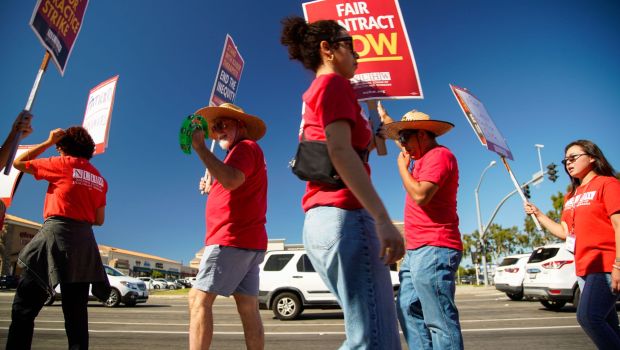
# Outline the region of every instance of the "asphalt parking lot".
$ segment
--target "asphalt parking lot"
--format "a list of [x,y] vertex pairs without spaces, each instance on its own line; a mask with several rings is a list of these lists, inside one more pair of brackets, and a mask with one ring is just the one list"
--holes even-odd
[[[548,311],[538,302],[526,301],[512,301],[492,288],[464,286],[458,286],[457,298],[466,349],[526,349],[530,348],[545,349],[595,349],[577,323],[574,308],[567,306],[558,312]],[[95,302],[89,304],[90,349],[187,349],[188,310],[185,296],[151,296],[147,303],[132,307],[107,308]],[[274,318],[270,310],[261,310],[266,334],[266,349],[337,349],[344,338],[343,316],[341,310],[307,310],[296,321],[280,321]],[[242,328],[232,299],[221,298],[216,301],[214,312],[215,323],[212,349],[245,349]],[[67,349],[61,306],[57,303],[42,310],[36,321],[33,349]],[[10,309],[13,293],[2,291],[0,295],[0,345],[5,343],[7,330],[10,323]]]

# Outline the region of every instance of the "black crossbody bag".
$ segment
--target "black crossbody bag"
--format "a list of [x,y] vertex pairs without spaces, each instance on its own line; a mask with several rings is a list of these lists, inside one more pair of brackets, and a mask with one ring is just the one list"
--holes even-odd
[[[345,187],[344,183],[338,174],[329,157],[326,141],[306,140],[304,132],[301,140],[298,146],[296,154],[289,164],[294,174],[301,180],[306,181],[316,182],[329,185],[336,187]],[[368,157],[368,150],[361,151],[356,150],[362,161],[367,163]]]

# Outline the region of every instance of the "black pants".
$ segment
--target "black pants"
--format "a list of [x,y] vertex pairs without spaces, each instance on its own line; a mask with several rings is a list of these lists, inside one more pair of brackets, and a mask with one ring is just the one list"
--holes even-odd
[[[46,292],[28,273],[24,273],[16,291],[12,307],[12,321],[9,329],[6,350],[20,349],[31,349],[34,327],[34,321],[42,308],[48,296]],[[61,283],[62,307],[65,320],[65,327],[70,350],[88,349],[89,338],[88,331],[88,319],[87,308],[89,289],[89,283]]]

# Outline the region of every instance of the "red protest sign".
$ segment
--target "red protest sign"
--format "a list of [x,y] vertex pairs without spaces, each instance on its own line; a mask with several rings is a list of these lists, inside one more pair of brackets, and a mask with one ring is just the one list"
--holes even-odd
[[222,53],[220,62],[213,87],[210,100],[210,105],[214,106],[218,106],[224,103],[233,103],[235,99],[244,64],[244,61],[239,52],[231,36],[227,34],[224,47]]
[[370,0],[360,1],[326,0],[320,0],[302,4],[307,22],[328,19],[335,20],[350,33],[353,38],[355,50],[359,55],[357,72],[352,81],[358,100],[383,99],[423,98],[423,95],[409,38],[400,10],[398,0]]
[[83,18],[88,4],[88,0],[38,0],[31,18],[30,25],[43,46],[51,53],[54,62],[62,75],[64,75],[64,71],[68,60],[82,25]]
[[95,143],[95,150],[94,155],[103,153],[108,144],[108,139],[116,87],[119,76],[117,75],[101,83],[90,91],[88,98],[83,122],[83,126],[89,133]]

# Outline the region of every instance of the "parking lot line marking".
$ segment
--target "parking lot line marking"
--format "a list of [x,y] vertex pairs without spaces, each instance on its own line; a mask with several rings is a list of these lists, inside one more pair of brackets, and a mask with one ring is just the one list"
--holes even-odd
[[[531,327],[500,328],[482,329],[465,329],[461,332],[498,332],[513,331],[536,330],[563,329],[580,328],[579,324],[574,326],[553,326]],[[89,333],[117,333],[140,334],[181,334],[185,335],[190,333],[187,331],[166,331],[126,330],[97,330],[89,329]],[[345,331],[339,332],[326,332],[320,331],[318,332],[265,332],[265,335],[275,336],[282,335],[345,335]],[[243,335],[243,331],[233,332],[228,332],[214,331],[213,335]],[[35,328],[35,331],[50,331],[65,332],[65,328]],[[8,327],[0,327],[3,330],[8,330]]]
[[577,320],[575,316],[559,316],[555,317],[542,317],[520,318],[516,318],[494,319],[490,319],[460,320],[460,323],[471,323],[490,322],[513,321],[539,320],[565,319],[573,319]]
[[501,332],[510,331],[534,330],[564,329],[575,328],[580,328],[580,325],[568,325],[566,326],[550,326],[528,327],[514,327],[500,328],[478,329],[462,329],[462,332],[494,332],[503,331]]

